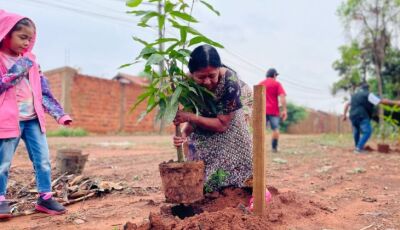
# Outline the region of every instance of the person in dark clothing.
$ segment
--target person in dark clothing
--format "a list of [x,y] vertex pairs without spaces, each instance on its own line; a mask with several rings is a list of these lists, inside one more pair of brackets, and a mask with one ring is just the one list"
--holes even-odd
[[352,95],[350,102],[345,105],[343,120],[345,121],[347,118],[347,113],[350,107],[350,112],[349,117],[352,124],[354,143],[355,141],[355,153],[362,153],[365,145],[372,134],[371,119],[374,107],[380,104],[389,105],[396,105],[400,106],[400,101],[395,101],[377,97],[377,96],[369,91],[369,86],[367,83],[363,83],[360,88],[360,90]]

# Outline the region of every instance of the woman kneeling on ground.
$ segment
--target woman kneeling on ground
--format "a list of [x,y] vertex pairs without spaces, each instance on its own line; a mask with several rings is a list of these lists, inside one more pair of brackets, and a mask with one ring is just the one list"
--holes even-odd
[[[245,119],[240,98],[241,91],[238,79],[235,72],[224,66],[217,51],[214,47],[207,45],[202,45],[193,50],[190,57],[189,64],[190,77],[198,84],[204,87],[213,93],[216,107],[216,111],[210,108],[199,111],[199,115],[189,112],[178,111],[173,124],[178,125],[184,123],[182,131],[182,137],[173,136],[174,144],[177,148],[187,141],[189,145],[188,160],[201,160],[205,162],[206,185],[213,190],[218,189],[216,186],[222,187],[227,186],[234,186],[241,187],[247,179],[251,177],[252,173],[252,142]],[[210,176],[222,169],[227,175],[225,180],[220,186],[210,182]]]

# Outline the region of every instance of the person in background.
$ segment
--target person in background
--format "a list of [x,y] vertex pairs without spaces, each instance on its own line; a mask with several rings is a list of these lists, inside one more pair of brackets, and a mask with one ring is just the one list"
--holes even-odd
[[[258,84],[265,86],[266,90],[266,117],[267,125],[269,124],[272,130],[272,152],[276,153],[278,150],[279,135],[280,121],[285,121],[287,118],[286,95],[286,93],[280,82],[277,81],[277,76],[279,75],[276,69],[272,68],[267,71],[266,75],[266,79]],[[279,102],[281,105],[281,110],[279,107]]]
[[395,105],[400,106],[400,101],[394,101],[386,99],[382,99],[378,97],[374,94],[369,91],[369,86],[367,83],[363,83],[358,91],[351,96],[350,102],[346,103],[344,109],[343,120],[346,121],[349,108],[350,108],[350,113],[349,117],[352,125],[353,135],[355,146],[354,153],[363,153],[364,147],[370,137],[372,133],[371,119],[373,113],[374,107],[380,104],[387,105]]

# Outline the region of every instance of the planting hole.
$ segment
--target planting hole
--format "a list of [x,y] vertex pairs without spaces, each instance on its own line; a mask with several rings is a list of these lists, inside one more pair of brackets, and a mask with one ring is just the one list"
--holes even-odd
[[186,219],[184,218],[195,216],[193,215],[199,214],[203,212],[201,209],[191,206],[192,205],[186,206],[182,204],[181,204],[176,206],[175,206],[171,208],[172,214],[173,216],[177,216],[181,219]]

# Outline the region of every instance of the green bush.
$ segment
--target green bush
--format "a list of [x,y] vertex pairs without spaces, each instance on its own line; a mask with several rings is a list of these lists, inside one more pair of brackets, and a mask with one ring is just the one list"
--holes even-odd
[[400,129],[400,125],[399,121],[394,118],[393,119],[393,114],[396,113],[400,112],[400,107],[394,106],[387,106],[383,105],[384,112],[384,116],[380,123],[373,123],[373,132],[374,136],[378,139],[379,142],[383,143],[399,141],[400,139],[400,135],[399,133]]
[[64,127],[57,130],[47,132],[47,136],[50,137],[78,137],[87,136],[88,134],[89,133],[85,130],[81,128],[66,128]]
[[287,106],[287,120],[281,123],[280,128],[280,129],[282,132],[286,132],[289,126],[298,122],[306,118],[308,114],[305,108],[301,106],[298,106],[292,103],[288,103]]

